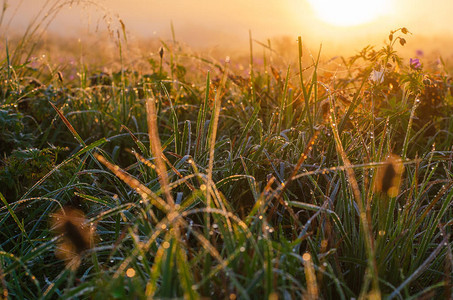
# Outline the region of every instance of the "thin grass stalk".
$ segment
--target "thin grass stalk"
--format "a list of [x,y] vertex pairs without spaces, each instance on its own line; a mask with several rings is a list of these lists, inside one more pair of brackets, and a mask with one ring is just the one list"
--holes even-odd
[[[452,282],[452,278],[451,274],[453,274],[453,255],[451,245],[452,244],[448,243],[446,245],[446,257],[445,259],[446,261],[444,269],[445,286],[444,295],[447,300],[448,297],[452,298],[453,296],[452,288],[453,288]],[[447,234],[446,230],[444,229],[449,225],[444,225],[446,226],[439,226],[442,233],[442,235],[446,237],[447,241],[449,241],[451,237],[451,234]],[[453,221],[450,221],[450,226],[453,222]]]
[[[1,294],[0,296],[3,296],[3,299],[8,299],[8,290],[7,283],[5,279],[5,277],[2,266],[3,264],[3,260],[4,259],[0,260],[0,280],[1,288],[0,290]],[[0,19],[0,23],[1,25],[1,21]]]
[[305,86],[303,78],[302,57],[303,57],[302,42],[300,35],[298,38],[298,47],[299,53],[298,57],[299,61],[299,69],[300,83],[303,93],[305,104],[304,110],[306,118],[307,117],[308,118],[309,128],[313,129],[313,123],[311,117],[309,103],[309,97],[310,97]]
[[[435,164],[433,162],[435,150],[435,144],[433,144],[432,147],[430,154],[429,152],[429,157],[426,166],[426,170],[420,187],[417,194],[417,198],[422,196],[422,195],[426,190],[428,184],[430,180],[437,168],[438,164],[439,163],[435,163]],[[430,167],[433,164],[435,165],[430,168]]]
[[30,239],[29,236],[25,230],[24,226],[22,224],[12,208],[11,207],[1,192],[0,193],[0,199],[3,203],[7,209],[9,213],[19,228],[23,235],[25,235],[26,238],[31,245],[32,243]]
[[[382,160],[382,156],[385,139],[388,129],[389,122],[389,118],[387,118],[383,129],[381,135],[382,137],[379,144],[377,154],[378,155],[373,158],[375,161],[380,161]],[[369,192],[367,198],[369,199],[367,200],[371,200],[374,194],[374,190],[373,187],[375,183],[376,177],[376,172],[374,172],[369,186]],[[369,201],[368,201],[366,205],[370,204]]]
[[[215,189],[212,177],[213,170],[215,157],[215,142],[217,133],[221,104],[221,97],[222,91],[225,85],[228,74],[228,64],[224,67],[224,72],[221,83],[216,92],[214,103],[214,110],[211,116],[210,127],[208,133],[207,142],[209,142],[209,158],[207,174],[207,178],[206,197],[206,208],[212,208],[211,199],[212,190]],[[206,213],[204,218],[205,222],[204,239],[209,240],[209,233],[211,230],[211,225],[210,214]],[[203,111],[201,116],[201,120],[204,120],[206,117],[206,113],[208,94],[209,91],[207,89],[206,96],[205,104],[203,107]],[[211,258],[206,256],[205,263],[209,267],[211,264]],[[210,268],[204,267],[204,276],[207,276]],[[207,85],[210,85],[208,80]],[[222,199],[219,199],[220,204]],[[201,123],[200,126],[204,126]]]
[[206,81],[206,86],[205,97],[202,105],[199,111],[197,119],[196,138],[196,143],[194,157],[196,161],[199,157],[199,153],[204,151],[204,148],[200,149],[200,145],[205,145],[204,134],[204,128],[206,120],[207,109],[208,105],[210,88],[210,73],[208,70]]
[[414,104],[412,108],[408,124],[404,141],[403,146],[402,154],[401,156],[403,160],[405,160],[407,156],[408,144],[409,144],[410,134],[412,127],[413,120],[415,115],[415,111],[420,101],[418,97],[419,96],[416,96],[414,102]]
[[[371,94],[371,153],[376,153],[376,144],[375,131],[376,133],[375,126],[375,98],[373,94]],[[382,138],[381,141],[383,143],[384,138]]]
[[290,66],[288,66],[283,93],[281,101],[281,104],[279,112],[279,117],[278,121],[277,134],[281,134],[280,133],[282,129],[282,125],[283,119],[285,115],[284,112],[286,108],[287,102],[287,98],[288,86],[290,71]]
[[121,106],[120,104],[121,110],[121,119],[120,119],[122,124],[127,124],[127,120],[128,112],[127,114],[126,95],[125,79],[124,68],[123,53],[121,39],[119,32],[117,30],[117,36],[119,55],[120,60],[121,76],[121,83],[120,92]]
[[69,268],[65,268],[47,288],[44,292],[43,295],[42,299],[50,299],[53,295],[54,294],[56,289],[64,282],[69,275],[70,277],[70,273],[74,273],[72,272],[74,271]]
[[[206,190],[206,195],[207,207],[211,209],[211,190],[214,185],[212,177],[213,176],[213,172],[215,156],[215,143],[218,127],[219,118],[221,106],[221,97],[223,89],[225,85],[228,73],[228,60],[224,70],[224,72],[221,83],[218,89],[217,89],[214,101],[214,110],[211,119],[212,128],[211,133],[209,137],[209,160],[207,174],[207,180],[208,186]],[[209,226],[209,222],[205,225]]]
[[8,39],[5,39],[5,48],[6,54],[7,66],[7,70],[8,84],[12,83],[11,82],[11,68],[12,68],[11,64],[9,48],[8,43]]
[[[279,203],[285,207],[290,214],[293,219],[301,228],[302,224],[292,208],[286,203],[289,201],[285,201],[281,198],[291,182],[296,179],[296,175],[300,169],[303,163],[306,159],[312,150],[319,133],[320,132],[315,132],[309,142],[304,151],[301,155],[296,165],[288,179],[280,185],[280,186],[275,192],[268,196],[266,201],[263,207],[266,209],[272,199],[275,197]],[[270,213],[271,217],[275,210]]]
[[0,14],[0,25],[1,27],[4,19],[5,13],[8,7],[8,2],[7,0],[3,0],[2,10]]
[[[173,226],[170,235],[172,235],[171,240],[175,242],[175,250],[177,261],[177,267],[185,296],[191,299],[197,298],[197,293],[192,288],[193,280],[187,268],[188,261],[185,252],[183,243],[180,239],[180,228],[189,226],[182,217],[177,208],[171,195],[171,191],[164,160],[159,136],[157,126],[157,115],[153,96],[147,99],[146,105],[147,109],[147,120],[151,151],[155,158],[155,164],[160,183],[171,209],[166,218]],[[217,113],[217,118],[220,111],[220,108]],[[158,231],[164,228],[162,225]],[[220,92],[218,97],[220,99]]]
[[[264,280],[265,294],[268,298],[272,295],[274,291],[273,286],[273,261],[273,248],[271,242],[268,238],[263,238],[262,242],[264,249],[264,254],[265,258],[263,267],[265,276]],[[267,223],[264,219],[262,225],[263,229],[267,224]]]
[[352,165],[344,150],[339,134],[334,110],[335,104],[332,95],[329,96],[330,101],[331,113],[329,117],[331,128],[334,135],[334,138],[337,150],[343,160],[347,177],[351,186],[354,197],[359,210],[359,218],[363,228],[363,234],[367,251],[368,263],[368,267],[371,273],[373,290],[371,293],[377,297],[380,297],[379,282],[378,272],[375,257],[375,253],[373,243],[373,238],[370,224],[369,224],[365,208],[363,204],[359,187],[353,170],[351,167]]
[[150,89],[151,94],[151,98],[146,99],[147,121],[148,127],[148,131],[150,143],[150,152],[155,156],[155,161],[156,171],[158,175],[160,184],[162,188],[168,204],[172,207],[174,206],[174,201],[170,191],[168,177],[164,161],[162,158],[163,154],[160,139],[158,134],[157,123],[157,116],[155,104],[155,98],[153,93]]
[[[161,87],[163,90],[166,96],[170,106],[171,117],[170,119],[172,123],[173,127],[174,140],[175,148],[175,152],[178,153],[180,152],[181,138],[180,133],[178,127],[178,123],[179,123],[177,115],[169,93],[164,84],[161,81]],[[175,98],[175,106],[177,100]]]
[[445,245],[448,241],[447,236],[445,236],[443,240],[441,242],[436,248],[429,256],[414,272],[389,295],[387,299],[390,300],[394,298],[398,295],[400,295],[401,290],[404,288],[411,282],[420,276],[423,271],[428,267],[430,263],[439,253]]
[[313,60],[313,66],[314,68],[311,81],[310,86],[308,93],[309,99],[311,96],[313,91],[313,104],[314,102],[313,110],[313,114],[311,118],[312,122],[311,131],[312,136],[314,133],[314,124],[316,116],[316,111],[318,99],[318,69],[320,57],[321,55],[322,45],[321,43],[319,50],[318,49],[318,54],[316,58],[316,61]]
[[262,51],[263,49],[263,68],[265,75],[265,85],[268,91],[270,90],[270,73],[268,72],[269,68],[269,63],[266,54],[266,48],[268,47],[263,46]]
[[319,293],[317,283],[316,276],[313,264],[312,256],[307,252],[303,255],[303,260],[305,276],[306,280],[307,287],[307,291],[305,296],[304,298],[308,300],[314,300],[319,299]]
[[250,90],[251,100],[252,106],[255,106],[256,102],[255,93],[255,86],[254,88],[255,82],[254,68],[253,55],[253,44],[252,33],[250,29],[249,31],[249,37],[250,57],[250,66],[249,64],[250,70]]
[[364,74],[364,77],[359,88],[354,95],[354,96],[350,104],[346,113],[343,117],[339,125],[337,123],[338,127],[338,132],[340,136],[347,122],[348,122],[351,115],[354,111],[359,105],[361,103],[362,99],[363,98],[359,97],[362,90],[365,85],[368,81],[369,76],[371,72],[372,71],[369,71]]

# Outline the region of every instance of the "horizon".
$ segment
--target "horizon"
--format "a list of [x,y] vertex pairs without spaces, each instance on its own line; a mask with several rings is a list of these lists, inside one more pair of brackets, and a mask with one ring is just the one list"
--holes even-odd
[[[355,26],[336,26],[321,20],[312,5],[305,0],[270,1],[265,4],[257,5],[258,0],[252,0],[245,2],[234,0],[227,5],[201,0],[186,2],[178,0],[150,3],[143,0],[131,0],[127,3],[117,0],[108,2],[104,1],[96,1],[96,5],[80,3],[62,8],[46,29],[49,33],[68,37],[81,38],[111,29],[121,30],[120,19],[125,25],[128,37],[138,39],[157,38],[166,40],[172,37],[171,27],[173,26],[177,40],[185,43],[194,48],[213,48],[218,47],[232,51],[248,48],[249,29],[255,40],[264,41],[268,39],[286,37],[295,38],[300,35],[312,48],[317,48],[321,44],[332,53],[344,53],[356,51],[369,44],[373,45],[380,44],[387,36],[390,31],[402,27],[408,28],[413,34],[409,37],[407,46],[412,52],[420,48],[427,53],[437,53],[448,57],[451,53],[443,44],[453,42],[453,26],[449,26],[448,11],[453,11],[453,1],[439,0],[433,5],[429,1],[387,0],[386,10],[374,19]],[[21,1],[10,7],[5,16],[4,24],[8,22],[7,33],[23,31],[32,19],[39,7],[53,1],[37,0],[26,5]],[[428,14],[425,12],[430,4]]]

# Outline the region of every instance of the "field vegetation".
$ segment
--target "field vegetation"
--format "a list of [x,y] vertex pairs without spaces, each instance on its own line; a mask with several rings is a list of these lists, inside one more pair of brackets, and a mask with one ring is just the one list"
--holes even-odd
[[248,57],[216,57],[198,54],[176,40],[151,42],[147,55],[130,49],[124,24],[103,43],[85,47],[75,41],[65,48],[54,38],[43,44],[41,32],[46,23],[38,18],[21,37],[3,42],[0,57],[0,292],[7,299],[142,299],[146,298],[311,299],[404,299],[451,298],[453,266],[452,241],[453,207],[453,99],[452,66],[441,58],[414,57],[404,60],[398,53],[412,37],[405,27],[393,30],[382,45],[368,46],[351,57],[339,57],[333,61],[323,58],[321,49],[312,55],[301,38],[296,41],[292,58],[283,58],[269,41],[255,41],[251,35]]

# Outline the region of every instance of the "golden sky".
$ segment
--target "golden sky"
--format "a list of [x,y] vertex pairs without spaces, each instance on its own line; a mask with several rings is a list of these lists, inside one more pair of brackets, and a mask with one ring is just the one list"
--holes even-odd
[[[165,39],[170,37],[170,23],[173,22],[177,38],[195,47],[200,46],[228,45],[247,42],[249,28],[255,38],[260,40],[283,35],[295,37],[299,35],[314,44],[327,43],[342,45],[351,41],[359,42],[363,45],[383,40],[390,30],[405,26],[417,37],[439,37],[452,40],[453,34],[453,0],[277,0],[102,0],[98,0],[99,8],[94,8],[91,4],[62,9],[48,29],[57,33],[76,36],[87,30],[95,32],[96,28],[105,28],[104,14],[115,20],[121,17],[130,35],[141,37],[157,37]],[[359,25],[344,27],[328,24],[325,20],[321,20],[314,7],[309,1],[325,2],[328,7],[338,6],[328,16],[328,20],[342,16],[344,20],[358,18],[358,16],[347,16],[350,10],[335,12],[341,8],[338,3],[356,2],[365,5],[377,5],[374,9],[381,7],[380,16]],[[19,6],[10,28],[15,29],[23,28],[36,12],[47,0],[11,0],[9,10],[10,14]]]

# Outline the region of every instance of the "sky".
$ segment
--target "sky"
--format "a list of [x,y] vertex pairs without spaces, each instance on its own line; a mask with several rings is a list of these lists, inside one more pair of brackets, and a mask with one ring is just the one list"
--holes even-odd
[[[119,25],[118,19],[122,20],[126,27],[128,35],[136,37],[155,37],[166,39],[171,37],[171,22],[174,26],[176,38],[194,47],[201,47],[247,45],[250,29],[255,39],[265,41],[268,37],[289,36],[295,39],[300,35],[305,40],[317,45],[321,43],[332,46],[345,47],[350,43],[366,45],[386,38],[390,30],[406,26],[418,38],[436,38],[453,40],[453,0],[372,0],[294,0],[112,0],[81,0],[82,4],[64,5],[48,28],[50,32],[70,36],[80,36],[87,32],[95,32],[104,30],[109,26],[114,27]],[[314,6],[309,1],[326,2],[328,7],[340,2],[345,3],[352,2],[378,5],[384,7],[380,15],[362,24],[347,27],[332,25],[321,19]],[[55,0],[8,0],[9,6],[3,22],[3,28],[10,21],[8,31],[12,32],[23,30],[40,8],[46,3],[59,2]],[[339,11],[337,7],[328,18],[331,20],[339,16],[351,19],[346,12]],[[63,3],[72,1],[59,1]]]

